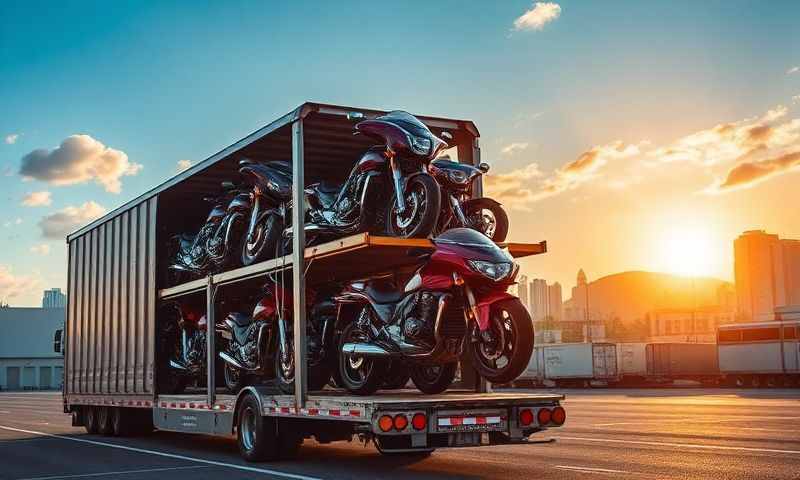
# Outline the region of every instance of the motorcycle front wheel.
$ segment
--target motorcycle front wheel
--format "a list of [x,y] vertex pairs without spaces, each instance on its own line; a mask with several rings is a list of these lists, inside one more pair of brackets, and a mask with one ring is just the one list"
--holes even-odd
[[509,228],[509,219],[504,209],[498,204],[494,202],[480,201],[484,199],[477,199],[468,202],[464,213],[469,223],[469,227],[481,232],[494,242],[505,242]]
[[247,374],[233,366],[227,362],[224,362],[223,371],[224,369],[224,380],[226,388],[233,394],[238,394],[240,390],[246,386],[247,382]]
[[251,265],[261,261],[270,259],[275,254],[278,241],[282,231],[282,223],[280,217],[274,214],[270,214],[259,219],[254,228],[252,236],[246,234],[242,235],[241,262],[243,266]]
[[[280,391],[286,394],[293,394],[295,390],[295,374],[294,353],[293,351],[283,360],[279,346],[275,353],[275,380]],[[332,366],[323,360],[312,362],[310,358],[307,367],[307,387],[308,391],[315,391],[322,390],[326,384],[330,381]]]
[[530,315],[518,298],[495,302],[491,307],[489,321],[489,327],[486,332],[477,332],[475,341],[470,342],[469,347],[473,365],[481,376],[490,382],[499,384],[508,383],[517,378],[526,368],[533,350],[534,342],[534,332]]
[[338,348],[339,354],[339,371],[342,387],[352,393],[359,395],[370,395],[376,392],[383,384],[388,365],[386,360],[342,353],[342,348],[345,343],[355,342],[359,343],[366,341],[366,335],[354,324],[350,324],[343,330]]
[[396,195],[392,191],[392,197],[388,203],[388,209],[386,217],[386,231],[389,236],[408,238],[422,238],[430,236],[436,228],[441,204],[441,195],[439,186],[434,178],[426,174],[419,174],[409,179],[404,193],[405,207],[403,212],[398,211]]
[[428,394],[436,394],[444,392],[452,383],[455,377],[458,366],[458,362],[452,362],[441,365],[423,365],[411,367],[410,371],[411,379],[415,386],[422,392]]

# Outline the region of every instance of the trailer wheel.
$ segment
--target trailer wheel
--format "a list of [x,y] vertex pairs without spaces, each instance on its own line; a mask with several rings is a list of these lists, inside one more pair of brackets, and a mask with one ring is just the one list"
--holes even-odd
[[98,412],[97,416],[98,428],[100,434],[107,436],[111,436],[113,433],[113,428],[111,416],[111,408],[107,407],[98,407]]
[[98,411],[97,407],[85,406],[83,411],[84,417],[84,425],[87,433],[92,434],[96,434],[99,432]]
[[237,442],[241,456],[248,462],[258,462],[274,460],[278,457],[278,438],[275,418],[263,416],[257,400],[252,394],[248,394],[243,400],[237,413]]
[[458,362],[452,362],[439,365],[430,365],[414,366],[410,368],[410,374],[413,384],[422,392],[428,394],[436,394],[444,392],[452,383],[455,377],[458,366]]
[[130,424],[128,412],[124,409],[120,407],[113,407],[111,414],[111,420],[113,435],[121,437],[128,436],[130,433]]

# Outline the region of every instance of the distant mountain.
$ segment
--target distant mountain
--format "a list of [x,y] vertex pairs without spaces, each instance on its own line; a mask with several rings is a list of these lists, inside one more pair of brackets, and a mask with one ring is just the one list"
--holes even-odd
[[[731,302],[733,286],[730,282],[708,277],[685,277],[666,273],[639,271],[629,271],[606,276],[589,283],[588,292],[589,310],[595,318],[598,313],[602,319],[618,318],[624,321],[644,318],[647,313],[657,309],[688,309],[700,307],[723,305]],[[572,294],[579,298],[567,300],[565,307],[570,308],[574,303],[577,308],[583,308],[585,301],[583,289],[574,288]]]

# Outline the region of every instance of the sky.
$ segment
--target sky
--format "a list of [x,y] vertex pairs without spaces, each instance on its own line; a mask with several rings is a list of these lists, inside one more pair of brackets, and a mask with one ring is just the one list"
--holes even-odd
[[579,267],[591,278],[627,270],[647,270],[733,279],[733,239],[744,230],[761,229],[789,238],[800,238],[800,34],[800,2],[717,1],[701,2],[586,1],[533,2],[511,1],[374,2],[3,2],[0,24],[0,192],[5,203],[0,214],[0,301],[23,306],[39,305],[43,288],[66,286],[66,233],[122,204],[308,100],[474,120],[481,133],[482,159],[492,164],[485,191],[504,203],[511,218],[510,241],[548,241],[549,253],[522,261],[525,274],[572,287]]

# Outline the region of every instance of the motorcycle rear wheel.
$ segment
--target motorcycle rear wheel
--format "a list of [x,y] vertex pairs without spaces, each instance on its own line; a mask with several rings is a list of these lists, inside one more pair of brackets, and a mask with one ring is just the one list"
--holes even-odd
[[505,242],[509,229],[509,219],[504,209],[499,204],[489,201],[481,201],[485,199],[477,199],[468,202],[466,211],[464,213],[469,223],[469,227],[474,229],[482,233],[495,242]]
[[229,362],[224,362],[223,371],[224,369],[224,379],[225,385],[229,392],[235,395],[239,393],[239,391],[247,385],[247,374],[228,363]]
[[444,392],[452,383],[455,377],[458,366],[458,362],[451,362],[440,365],[424,365],[414,366],[410,368],[410,373],[411,379],[415,386],[422,392],[428,394],[436,394]]
[[469,349],[473,365],[480,375],[488,381],[497,384],[509,383],[518,377],[526,368],[533,350],[534,342],[534,332],[530,315],[519,299],[513,298],[494,303],[491,307],[489,322],[489,329],[493,341],[488,342],[479,331],[477,341],[469,342]]
[[408,181],[404,194],[406,210],[402,214],[397,211],[397,199],[393,191],[389,203],[386,218],[386,233],[390,236],[405,238],[424,238],[430,236],[436,228],[441,206],[441,194],[439,186],[435,179],[427,174],[418,174]]
[[[280,352],[276,349],[275,356],[275,363],[274,367],[276,384],[281,391],[286,394],[293,394],[295,390],[294,360],[293,357],[289,360],[289,364],[285,365],[281,358]],[[322,390],[326,384],[330,381],[332,366],[329,362],[323,360],[312,364],[308,363],[307,370],[308,377],[306,381],[308,391],[315,391]]]
[[339,359],[338,363],[342,387],[354,394],[361,395],[370,395],[374,393],[382,386],[388,366],[387,362],[379,358],[363,357],[341,353],[343,345],[349,342],[359,342],[364,341],[365,337],[355,324],[348,324],[343,331],[338,345]]
[[383,388],[396,390],[405,388],[411,377],[409,367],[400,361],[391,361],[384,383]]

